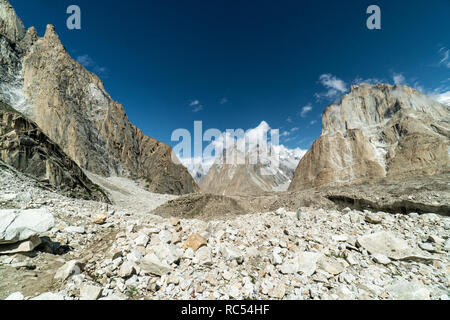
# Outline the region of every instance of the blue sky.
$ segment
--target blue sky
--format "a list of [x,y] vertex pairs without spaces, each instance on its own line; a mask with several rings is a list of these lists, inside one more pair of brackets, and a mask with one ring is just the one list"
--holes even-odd
[[[263,121],[283,132],[281,141],[286,147],[308,149],[321,132],[321,114],[325,107],[347,92],[351,84],[363,81],[409,84],[427,93],[440,94],[450,91],[450,0],[411,1],[397,0],[375,1],[356,0],[334,1],[308,0],[249,1],[223,0],[161,0],[95,1],[73,0],[10,0],[26,27],[35,26],[42,37],[47,23],[54,24],[63,43],[72,57],[84,63],[87,68],[100,76],[113,99],[123,104],[131,121],[148,135],[172,145],[177,144],[169,140],[174,129],[181,128],[192,130],[194,120],[202,120],[204,128],[230,129],[255,127]],[[68,30],[66,26],[66,8],[73,3],[79,5],[82,12],[82,30]],[[380,5],[382,16],[382,30],[371,30],[366,29],[367,7],[373,4]]]

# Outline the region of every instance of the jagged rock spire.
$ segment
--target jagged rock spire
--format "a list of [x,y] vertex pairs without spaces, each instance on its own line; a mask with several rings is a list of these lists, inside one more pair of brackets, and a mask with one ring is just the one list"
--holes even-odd
[[0,0],[0,34],[4,36],[14,43],[18,43],[24,38],[26,31],[23,23],[16,13],[14,9],[11,5],[8,0]]

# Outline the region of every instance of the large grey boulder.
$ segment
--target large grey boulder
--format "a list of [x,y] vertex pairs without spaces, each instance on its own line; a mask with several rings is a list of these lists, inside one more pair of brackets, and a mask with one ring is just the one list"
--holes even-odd
[[357,244],[365,249],[372,254],[380,254],[394,260],[414,260],[418,261],[427,260],[433,260],[433,257],[426,254],[418,251],[417,249],[411,248],[405,240],[397,238],[395,235],[390,232],[381,231],[373,234],[367,235],[362,236],[357,239]]
[[0,210],[0,245],[15,243],[27,240],[35,236],[48,231],[54,226],[54,218],[52,214],[48,212],[44,207],[40,209],[18,210]]

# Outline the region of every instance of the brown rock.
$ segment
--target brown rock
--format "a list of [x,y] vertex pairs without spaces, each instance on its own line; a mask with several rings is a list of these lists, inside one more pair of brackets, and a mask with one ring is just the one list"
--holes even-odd
[[25,94],[32,108],[30,112],[32,118],[49,137],[61,146],[64,151],[82,168],[102,176],[115,175],[144,180],[150,192],[174,194],[185,194],[197,191],[198,187],[184,166],[172,161],[172,148],[167,145],[145,135],[129,121],[121,104],[112,100],[104,88],[102,81],[95,75],[89,72],[80,64],[72,59],[61,43],[53,26],[48,25],[45,36],[35,41],[22,59]]
[[375,181],[385,177],[398,178],[425,174],[431,175],[440,173],[450,168],[450,163],[448,154],[450,131],[448,120],[450,116],[449,108],[439,103],[409,87],[380,84],[375,86],[369,85],[354,86],[349,94],[343,97],[339,105],[331,105],[324,111],[322,123],[323,131],[321,136],[299,163],[289,190],[298,190],[318,187]]
[[89,180],[80,167],[65,154],[58,145],[52,141],[31,121],[19,113],[9,106],[0,101],[0,160],[13,167],[19,171],[32,176],[38,180],[55,188],[71,196],[84,199],[105,201],[109,201],[107,197],[101,189]]
[[206,239],[197,233],[195,233],[190,236],[184,244],[184,247],[185,249],[190,248],[194,250],[195,251],[199,249],[201,247],[207,245],[207,239]]
[[94,218],[93,223],[100,225],[104,224],[106,222],[107,218],[107,216],[103,214],[99,214]]

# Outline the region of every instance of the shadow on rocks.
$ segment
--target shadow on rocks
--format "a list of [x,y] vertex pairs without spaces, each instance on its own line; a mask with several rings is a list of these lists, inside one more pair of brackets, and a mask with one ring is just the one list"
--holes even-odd
[[41,244],[34,250],[47,253],[55,255],[63,255],[69,252],[71,248],[67,245],[62,245],[58,242],[56,242],[52,241],[49,237],[41,237]]

